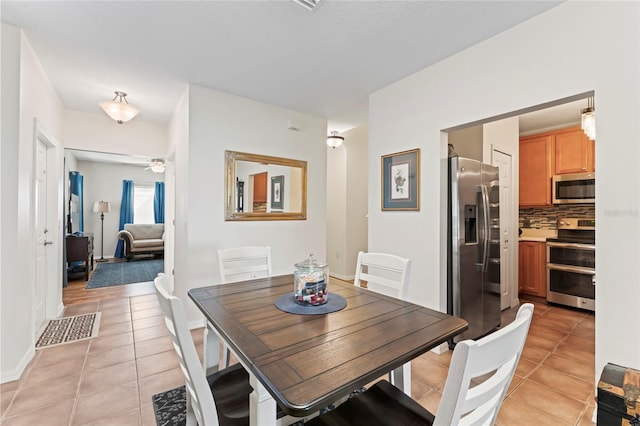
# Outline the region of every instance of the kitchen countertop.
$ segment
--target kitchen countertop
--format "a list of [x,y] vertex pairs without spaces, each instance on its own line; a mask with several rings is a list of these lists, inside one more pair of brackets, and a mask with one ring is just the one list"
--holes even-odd
[[548,229],[526,228],[522,228],[522,233],[519,237],[519,241],[545,242],[547,238],[557,238],[557,230]]

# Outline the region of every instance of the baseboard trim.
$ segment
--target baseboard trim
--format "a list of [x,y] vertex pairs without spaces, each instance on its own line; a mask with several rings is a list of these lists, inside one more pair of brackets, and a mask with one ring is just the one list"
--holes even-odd
[[29,349],[15,368],[7,371],[2,371],[0,374],[0,383],[5,383],[17,380],[19,380],[22,375],[24,371],[35,355],[35,347],[31,346]]
[[349,281],[354,279],[355,277],[355,275],[343,275],[330,272],[330,274],[329,272],[330,277],[334,277],[345,281]]
[[434,348],[431,351],[439,355],[440,355],[450,350],[447,342],[445,342]]
[[188,328],[191,330],[200,328],[204,328],[206,326],[207,322],[205,318],[200,319],[194,320],[188,322]]

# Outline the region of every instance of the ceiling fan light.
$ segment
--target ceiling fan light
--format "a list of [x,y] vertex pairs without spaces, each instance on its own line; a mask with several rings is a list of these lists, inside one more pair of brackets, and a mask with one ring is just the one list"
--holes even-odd
[[327,137],[327,145],[332,148],[334,149],[337,147],[341,146],[344,141],[344,137],[340,136],[339,136],[337,131],[332,131],[330,136]]
[[149,165],[149,169],[155,173],[163,173],[165,170],[165,164],[163,160],[155,159],[151,161]]
[[126,99],[127,94],[116,90],[114,99],[110,101],[100,101],[99,104],[102,109],[114,120],[118,123],[122,124],[131,120],[139,113],[138,109],[128,103]]

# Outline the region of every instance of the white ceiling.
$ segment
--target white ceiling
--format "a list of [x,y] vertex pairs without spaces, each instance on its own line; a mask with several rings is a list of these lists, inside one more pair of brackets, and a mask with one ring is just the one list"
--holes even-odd
[[344,131],[367,121],[368,94],[482,41],[561,3],[557,1],[352,1],[326,0],[313,13],[287,0],[271,1],[4,1],[0,2],[0,15],[3,22],[22,27],[66,108],[99,113],[98,101],[112,98],[115,90],[128,92],[128,101],[142,110],[137,120],[166,124],[188,82],[278,106],[330,119],[330,130]]

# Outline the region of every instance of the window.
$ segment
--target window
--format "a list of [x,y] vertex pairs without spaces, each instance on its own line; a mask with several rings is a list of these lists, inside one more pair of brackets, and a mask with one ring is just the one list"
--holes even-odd
[[150,184],[144,184],[134,183],[134,224],[150,224],[155,223],[154,214],[154,186]]

